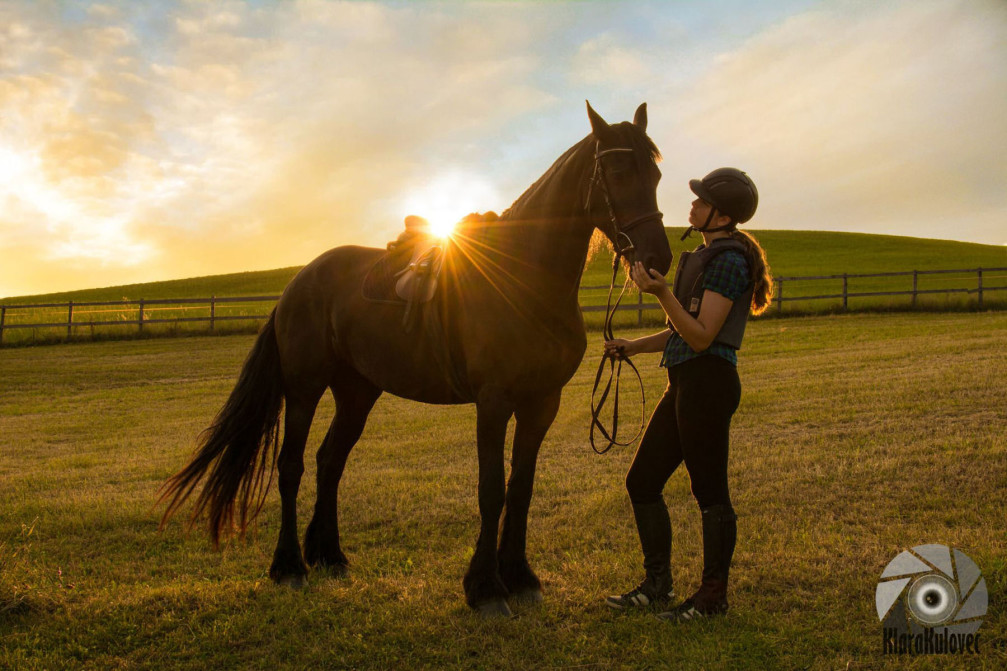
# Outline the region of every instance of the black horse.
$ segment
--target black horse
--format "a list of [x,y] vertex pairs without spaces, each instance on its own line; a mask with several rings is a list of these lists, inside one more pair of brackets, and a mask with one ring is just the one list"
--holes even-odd
[[[166,483],[162,500],[169,501],[162,525],[185,501],[205,474],[208,479],[196,501],[193,520],[206,512],[213,545],[236,527],[242,532],[261,508],[277,463],[283,518],[270,574],[279,583],[301,584],[309,564],[344,571],[348,560],[341,550],[337,520],[337,490],[350,451],[362,433],[368,414],[382,392],[430,404],[477,404],[478,496],[482,528],[463,584],[468,604],[485,613],[509,614],[506,598],[541,600],[541,584],[526,560],[526,527],[538,449],[558,410],[562,388],[577,370],[587,345],[578,291],[593,232],[598,229],[629,258],[666,273],[671,265],[671,252],[656,203],[659,152],[646,133],[646,103],[639,106],[632,123],[607,124],[588,104],[592,132],[565,153],[500,217],[469,218],[452,237],[446,251],[438,298],[426,311],[421,329],[408,334],[402,330],[403,304],[370,301],[362,292],[365,279],[386,250],[349,246],[334,248],[311,262],[289,283],[254,345],[228,400],[202,438],[193,461]],[[302,473],[305,445],[316,406],[327,387],[334,394],[336,414],[317,455],[317,500],[302,551],[297,537],[296,498]],[[504,444],[509,418],[516,419],[510,479],[505,485]],[[281,410],[286,401],[282,447],[276,458]]]

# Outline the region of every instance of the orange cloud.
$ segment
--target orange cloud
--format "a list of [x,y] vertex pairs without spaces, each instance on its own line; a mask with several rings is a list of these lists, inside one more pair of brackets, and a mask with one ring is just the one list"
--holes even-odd
[[[767,226],[847,228],[858,221],[905,232],[905,219],[934,232],[969,201],[970,229],[989,236],[1002,229],[1005,132],[1000,113],[1004,76],[1005,13],[984,2],[980,12],[952,2],[818,10],[795,16],[733,45],[718,56],[664,5],[617,6],[552,3],[444,4],[335,3],[309,0],[260,6],[244,3],[0,3],[0,179],[0,295],[301,264],[335,244],[382,244],[398,232],[407,199],[458,174],[455,188],[504,196],[475,209],[503,209],[563,150],[588,132],[581,101],[590,96],[598,109],[629,114],[644,98],[651,103],[651,132],[667,158],[660,197],[670,225],[689,209],[685,180],[719,164],[739,164],[756,176],[765,197],[757,222]],[[624,14],[633,22],[614,28]]]

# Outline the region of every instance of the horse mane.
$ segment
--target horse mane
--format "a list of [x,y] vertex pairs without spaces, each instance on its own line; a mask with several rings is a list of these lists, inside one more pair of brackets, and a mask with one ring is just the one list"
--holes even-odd
[[[559,174],[563,174],[571,162],[588,146],[592,145],[596,140],[593,134],[589,134],[562,154],[539,179],[535,182],[508,208],[499,217],[503,219],[520,219],[522,214],[531,208],[536,198]],[[620,145],[633,148],[638,171],[642,174],[649,168],[649,162],[660,162],[662,157],[657,147],[645,132],[629,121],[610,125],[610,127],[620,139]],[[585,175],[593,166],[593,150],[590,156],[591,162],[584,166]]]
[[[593,134],[589,134],[567,150],[508,208],[500,214],[490,211],[483,213],[474,212],[467,215],[457,224],[456,229],[459,238],[493,248],[500,244],[498,236],[502,233],[504,225],[520,224],[524,220],[537,220],[543,214],[536,211],[541,198],[547,198],[555,180],[560,178],[571,179],[571,187],[580,189],[579,202],[586,202],[588,181],[594,166],[594,145],[596,140]],[[662,159],[659,149],[644,131],[630,121],[609,125],[618,139],[614,146],[632,148],[638,171],[643,174]],[[601,230],[595,230],[590,242],[585,264],[589,264],[602,248],[612,244]],[[583,166],[576,165],[574,161],[581,161]]]
[[484,213],[474,212],[467,214],[461,219],[458,225],[462,227],[488,223],[492,223],[499,220],[500,216],[495,211],[488,211]]

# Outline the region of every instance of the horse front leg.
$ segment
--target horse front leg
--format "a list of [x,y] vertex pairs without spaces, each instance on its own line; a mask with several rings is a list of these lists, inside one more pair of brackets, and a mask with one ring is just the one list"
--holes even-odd
[[536,603],[541,601],[541,583],[529,565],[526,554],[527,519],[533,488],[537,457],[541,444],[559,409],[561,392],[521,404],[515,412],[516,424],[513,449],[511,473],[506,492],[506,508],[498,553],[499,570],[504,583],[511,595],[520,601]]
[[463,580],[467,604],[485,615],[511,615],[506,600],[508,592],[500,576],[496,548],[500,516],[505,502],[505,488],[503,454],[508,422],[514,409],[502,400],[495,399],[477,402],[478,495],[481,523],[480,532],[469,568]]

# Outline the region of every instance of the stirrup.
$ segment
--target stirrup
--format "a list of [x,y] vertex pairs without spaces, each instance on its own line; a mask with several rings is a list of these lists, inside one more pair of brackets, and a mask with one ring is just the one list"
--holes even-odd
[[645,608],[655,604],[665,604],[673,600],[675,596],[672,588],[667,593],[659,594],[655,596],[650,596],[641,589],[645,583],[641,583],[638,587],[625,594],[608,596],[605,601],[606,605],[617,610],[625,610],[637,608]]

